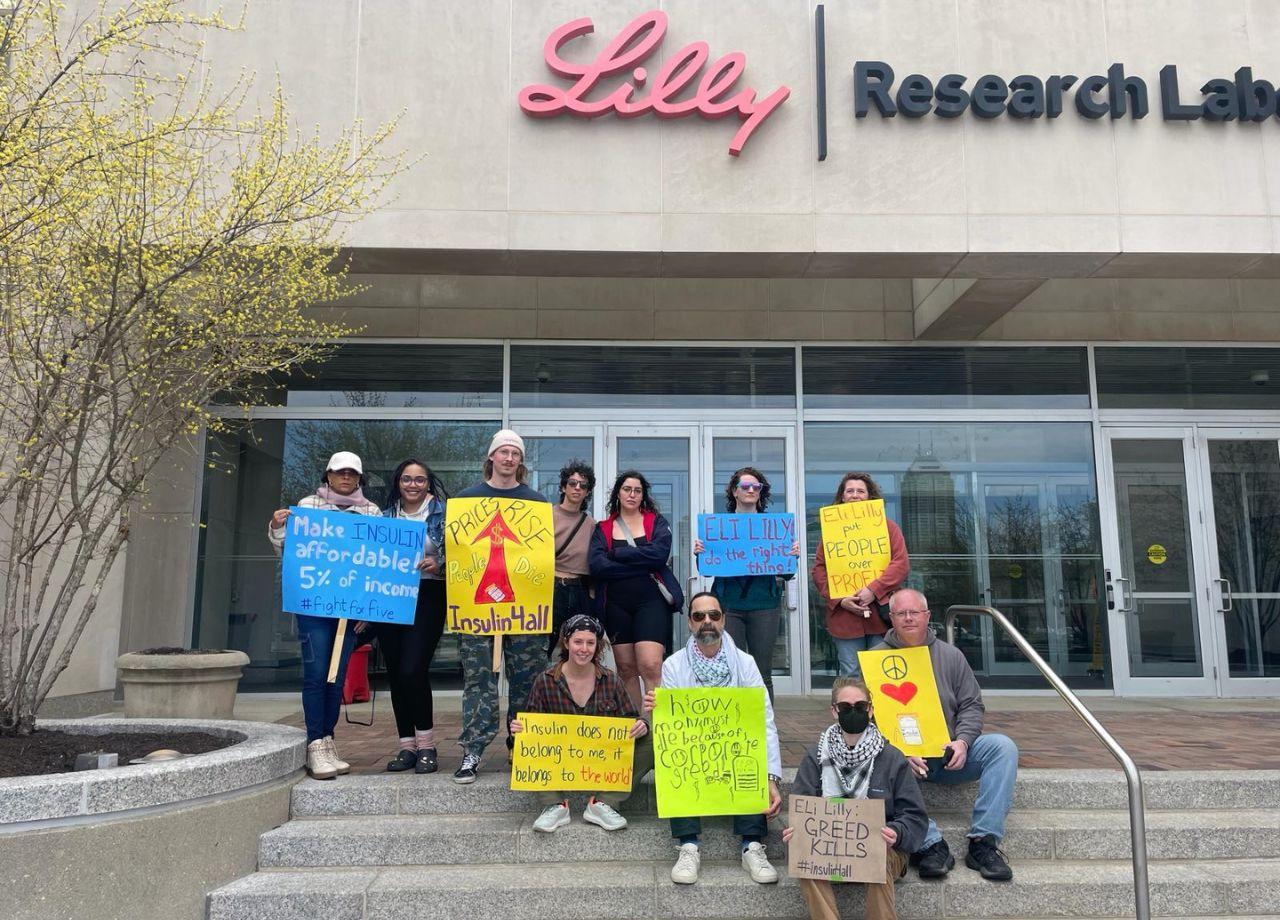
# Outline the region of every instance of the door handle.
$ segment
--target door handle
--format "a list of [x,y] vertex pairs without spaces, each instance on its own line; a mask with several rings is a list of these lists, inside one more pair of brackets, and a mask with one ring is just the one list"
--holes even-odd
[[1134,613],[1137,611],[1131,605],[1132,601],[1131,580],[1126,577],[1118,576],[1113,579],[1118,586],[1120,598],[1119,612],[1124,613]]
[[1222,577],[1218,577],[1214,579],[1221,586],[1222,602],[1222,606],[1219,608],[1221,613],[1230,613],[1233,609],[1233,599],[1230,581],[1226,578]]
[[686,592],[685,590],[686,603],[688,603],[688,599],[695,593],[693,589],[694,583],[699,576],[693,573],[686,578]]

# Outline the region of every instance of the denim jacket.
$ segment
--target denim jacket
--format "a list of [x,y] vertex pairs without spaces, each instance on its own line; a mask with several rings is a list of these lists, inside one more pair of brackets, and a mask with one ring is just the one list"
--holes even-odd
[[[432,577],[443,578],[444,568],[444,536],[445,502],[433,496],[428,506],[428,512],[425,521],[427,535],[436,547],[435,557],[440,567],[437,575]],[[382,517],[398,518],[398,504],[392,504],[382,510]]]

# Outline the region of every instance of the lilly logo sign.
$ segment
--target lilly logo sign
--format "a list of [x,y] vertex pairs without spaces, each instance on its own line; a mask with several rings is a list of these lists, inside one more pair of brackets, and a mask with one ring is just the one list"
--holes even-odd
[[[520,108],[530,117],[554,117],[564,112],[588,119],[612,113],[621,118],[634,118],[651,112],[659,118],[681,118],[695,113],[706,119],[718,119],[735,113],[742,122],[729,144],[729,153],[737,157],[752,134],[790,94],[790,89],[782,85],[760,100],[750,86],[734,91],[747,63],[743,52],[729,52],[707,66],[711,54],[707,42],[690,42],[665,61],[653,77],[642,63],[656,51],[666,35],[668,16],[657,9],[634,18],[590,63],[578,64],[561,57],[562,46],[595,30],[591,19],[584,17],[565,23],[550,34],[542,50],[546,64],[556,74],[574,82],[566,88],[547,84],[529,84],[517,95]],[[605,94],[589,101],[586,97],[609,77],[629,70],[630,74]],[[686,93],[697,78],[696,88]]]

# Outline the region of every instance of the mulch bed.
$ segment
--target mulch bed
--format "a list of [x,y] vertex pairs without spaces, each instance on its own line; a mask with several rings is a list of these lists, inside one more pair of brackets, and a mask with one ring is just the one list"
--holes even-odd
[[99,751],[119,754],[119,766],[128,765],[129,761],[162,749],[172,749],[187,754],[198,754],[225,748],[237,742],[233,739],[202,732],[83,734],[44,730],[25,736],[0,737],[0,777],[10,777],[71,772],[78,754]]

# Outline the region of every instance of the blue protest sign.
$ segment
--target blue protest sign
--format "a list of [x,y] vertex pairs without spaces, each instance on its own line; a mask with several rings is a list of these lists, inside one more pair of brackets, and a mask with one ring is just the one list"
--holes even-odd
[[413,624],[421,575],[416,566],[422,558],[425,539],[425,524],[420,522],[298,507],[289,508],[282,559],[283,608],[286,612],[373,622]]
[[791,549],[797,538],[795,514],[787,513],[750,513],[746,514],[700,514],[698,520],[699,537],[705,549],[698,557],[698,572],[705,576],[773,575],[794,574],[797,569],[797,557],[791,555]]

